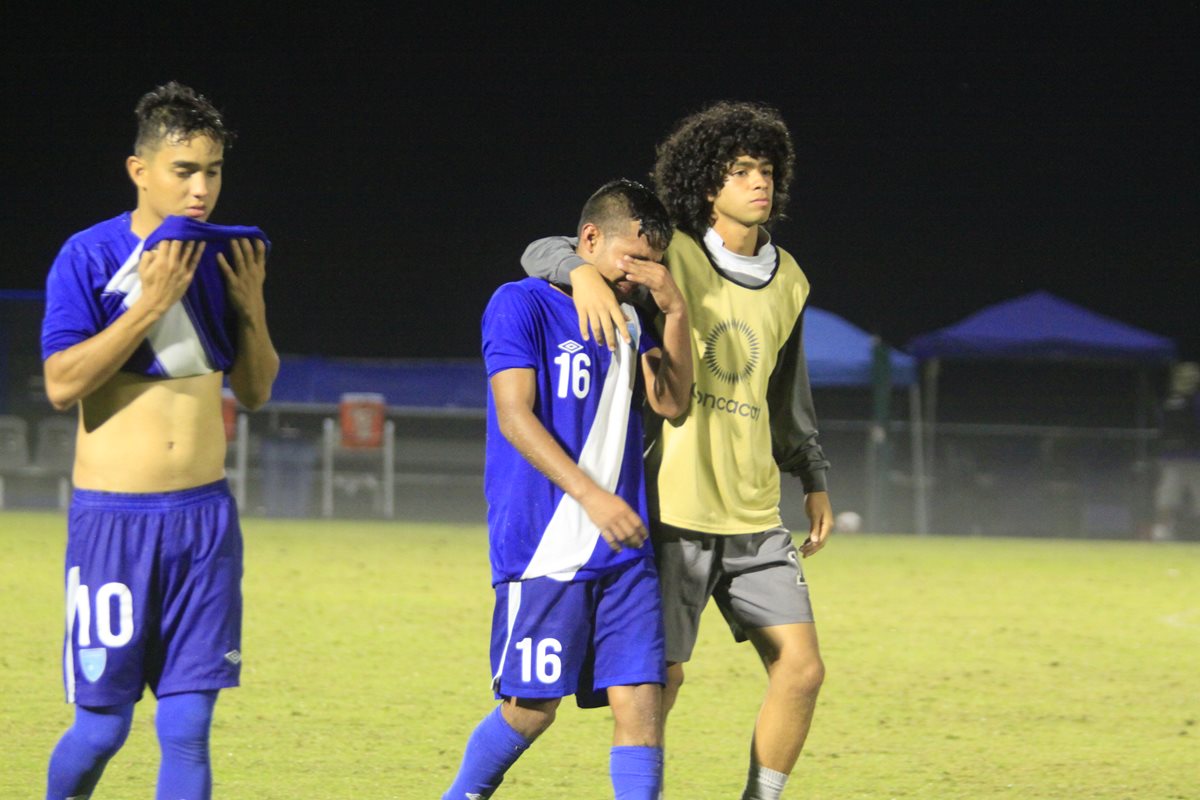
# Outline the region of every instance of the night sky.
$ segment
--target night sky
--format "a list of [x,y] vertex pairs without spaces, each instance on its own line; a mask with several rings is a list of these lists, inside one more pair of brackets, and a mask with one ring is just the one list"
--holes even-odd
[[130,208],[135,196],[122,167],[133,137],[132,107],[143,92],[172,78],[192,85],[215,100],[241,138],[228,154],[225,184],[213,222],[260,225],[275,242],[266,291],[274,339],[280,352],[373,357],[478,357],[478,317],[496,284],[522,276],[517,258],[536,236],[572,232],[583,200],[601,182],[619,176],[646,178],[656,146],[678,118],[720,98],[766,101],[780,109],[792,130],[798,154],[790,218],[774,227],[775,240],[795,255],[814,285],[812,301],[897,344],[1002,300],[1040,288],[1178,341],[1185,356],[1200,357],[1200,69],[1197,2],[1113,11],[1101,3],[1063,12],[1053,3],[950,4],[879,12],[796,11],[772,4],[738,18],[739,4],[726,4],[723,16],[703,16],[703,5],[676,12],[625,13],[612,6],[547,18],[485,10],[459,20],[427,9],[399,20],[344,3],[318,11],[278,6],[275,16],[221,18],[213,11],[158,18],[59,19],[12,23],[3,55],[3,289],[38,289],[58,248],[71,233]]

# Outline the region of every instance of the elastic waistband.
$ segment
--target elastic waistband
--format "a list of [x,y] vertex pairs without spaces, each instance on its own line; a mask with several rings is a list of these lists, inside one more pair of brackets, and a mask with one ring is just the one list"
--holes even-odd
[[231,496],[227,481],[222,479],[212,483],[186,489],[157,493],[124,493],[79,489],[75,489],[72,496],[72,507],[102,510],[158,510],[173,509],[202,504]]

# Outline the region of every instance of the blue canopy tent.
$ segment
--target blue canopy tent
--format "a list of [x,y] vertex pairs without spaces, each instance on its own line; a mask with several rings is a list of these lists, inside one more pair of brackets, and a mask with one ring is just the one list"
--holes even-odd
[[1176,358],[1176,345],[1171,339],[1150,333],[1091,311],[1044,291],[1035,292],[990,306],[950,326],[917,336],[909,342],[908,351],[922,361],[925,381],[926,422],[932,426],[936,419],[937,381],[940,360],[1009,360],[1055,362],[1074,361],[1150,366],[1163,365]]
[[[810,381],[814,387],[868,387],[874,384],[874,353],[878,339],[834,313],[810,306],[804,313],[804,343]],[[915,358],[888,347],[891,383],[898,386],[911,386],[917,382],[917,367]]]
[[1044,291],[1037,291],[984,308],[952,325],[910,339],[907,350],[921,361],[927,438],[925,449],[929,456],[929,471],[932,476],[937,413],[938,381],[942,360],[1060,363],[1068,362],[1126,366],[1137,370],[1137,428],[1146,428],[1149,402],[1148,369],[1167,364],[1177,357],[1176,345],[1171,339],[1148,332],[1089,310]]
[[867,522],[873,526],[879,523],[884,514],[887,432],[887,397],[894,387],[908,388],[913,485],[914,529],[919,533],[927,532],[928,522],[920,394],[916,359],[884,344],[880,340],[834,313],[810,306],[804,313],[804,345],[811,386],[818,388],[841,388],[858,387],[871,388],[875,394],[876,408],[869,441],[867,476],[868,497]]
[[1176,347],[1173,341],[1101,315],[1057,297],[1046,291],[1035,292],[990,306],[953,325],[918,336],[909,342],[908,351],[923,361],[931,358],[962,359],[1027,359],[1053,361],[1095,360],[1134,363],[1165,363],[1176,358]]

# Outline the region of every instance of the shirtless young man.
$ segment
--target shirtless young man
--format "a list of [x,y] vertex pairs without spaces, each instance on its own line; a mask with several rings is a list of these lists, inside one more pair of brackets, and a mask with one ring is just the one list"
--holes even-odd
[[139,132],[126,168],[137,192],[136,208],[70,237],[50,269],[42,339],[46,392],[60,411],[77,405],[79,418],[66,558],[66,631],[63,666],[67,700],[76,704],[75,720],[50,757],[47,798],[89,798],[106,765],[128,736],[135,704],[148,684],[159,700],[156,725],[162,751],[157,797],[198,800],[211,797],[209,729],[219,689],[238,684],[240,667],[242,543],[236,508],[224,479],[226,444],[220,404],[224,376],[243,405],[255,409],[267,401],[280,364],[267,329],[263,291],[267,246],[260,230],[207,225],[221,190],[225,149],[233,140],[217,109],[191,89],[173,82],[144,95],[136,107]]

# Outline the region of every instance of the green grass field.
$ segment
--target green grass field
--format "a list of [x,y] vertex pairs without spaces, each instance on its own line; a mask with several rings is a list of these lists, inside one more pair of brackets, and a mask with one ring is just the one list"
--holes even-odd
[[[1200,545],[842,535],[807,565],[828,673],[812,735],[786,796],[827,800],[861,798],[1018,798],[1166,800],[1200,797]],[[484,529],[426,525],[248,519],[243,687],[222,694],[212,737],[218,798],[437,798],[449,782],[470,729],[491,707],[486,645],[491,605]],[[62,700],[60,667],[63,519],[55,514],[0,513],[0,601],[3,613],[0,798],[41,798],[46,757],[72,714]],[[749,733],[764,684],[761,669],[748,646],[734,646],[718,615],[710,608],[688,680],[668,729],[667,786],[672,798],[736,798],[741,788]],[[609,715],[564,707],[556,726],[514,767],[498,798],[611,798],[607,774]],[[157,759],[151,697],[139,706],[130,740],[107,770],[96,798],[151,798]]]

